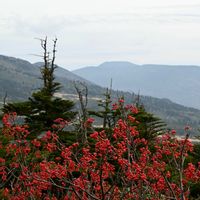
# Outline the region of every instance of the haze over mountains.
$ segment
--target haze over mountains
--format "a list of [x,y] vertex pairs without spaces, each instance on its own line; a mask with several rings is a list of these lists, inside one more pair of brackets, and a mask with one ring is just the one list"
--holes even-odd
[[138,65],[128,62],[106,62],[96,67],[85,67],[72,72],[88,80],[101,86],[106,87],[110,85],[110,81],[112,80],[113,89],[117,89],[132,92],[138,92],[143,95],[147,95],[160,98],[167,98],[175,102],[183,105],[200,109],[200,67],[196,66],[186,66],[178,65],[174,66],[166,65],[156,65],[152,64],[142,65]]
[[[40,69],[41,63],[32,64],[29,62],[24,60],[11,57],[4,56],[0,56],[0,102],[1,104],[7,92],[6,101],[23,101],[30,97],[32,92],[33,92],[40,88],[42,84],[40,77]],[[183,130],[185,125],[191,125],[198,134],[197,130],[200,126],[200,110],[183,106],[175,103],[167,99],[161,99],[153,97],[140,95],[140,99],[141,103],[145,106],[146,110],[158,116],[166,122],[170,128],[174,128],[179,131],[179,130]],[[76,101],[76,92],[74,86],[74,81],[84,82],[88,88],[89,105],[87,106],[92,109],[97,109],[98,105],[98,99],[103,98],[103,94],[105,93],[105,88],[99,86],[63,68],[58,67],[55,72],[56,80],[62,84],[62,87],[59,95],[65,98],[74,98]],[[91,80],[95,82],[99,81],[100,84],[104,83],[106,87],[110,85],[110,79],[108,75],[118,74],[119,80],[119,84],[114,78],[113,83],[115,87],[119,86],[119,89],[124,89],[120,86],[123,80],[126,80],[126,76],[122,75],[122,71],[125,70],[123,63],[119,63],[119,68],[115,62],[115,67],[114,69],[110,63],[106,63],[106,65],[109,64],[110,68],[104,65],[100,67],[99,66],[100,70],[96,72],[96,80]],[[128,103],[132,103],[135,99],[137,95],[138,89],[134,94],[127,92],[113,91],[112,90],[112,95],[115,101],[119,97],[123,95]],[[129,65],[127,68],[130,72],[127,76],[127,82],[129,77],[137,77],[138,81],[144,77],[141,73],[141,77],[137,76],[131,74],[133,65],[130,63],[125,63]],[[161,78],[156,80],[160,87],[163,83]],[[103,71],[102,68],[107,72],[104,75],[107,79],[107,83],[103,76]],[[95,71],[99,68],[91,68],[91,69]],[[151,76],[152,82],[156,82],[152,77]],[[135,65],[136,69],[141,67]],[[152,66],[148,66],[150,70]],[[117,71],[121,68],[121,72]],[[148,83],[151,85],[151,82]],[[176,85],[172,86],[175,87]]]

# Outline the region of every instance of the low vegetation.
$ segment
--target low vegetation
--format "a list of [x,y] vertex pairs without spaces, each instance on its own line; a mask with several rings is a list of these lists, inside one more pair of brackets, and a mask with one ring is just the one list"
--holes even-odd
[[[76,84],[75,88],[79,98],[79,110],[71,100],[64,100],[54,95],[59,89],[60,84],[54,80],[54,71],[57,67],[54,65],[56,40],[54,42],[53,55],[51,59],[46,47],[47,38],[40,42],[44,50],[44,66],[40,68],[44,87],[32,94],[27,102],[5,104],[3,108],[4,114],[2,118],[3,125],[1,129],[0,138],[0,198],[13,200],[36,199],[54,200],[59,199],[68,200],[107,200],[134,199],[138,200],[149,199],[153,200],[168,199],[183,200],[200,198],[200,149],[198,144],[194,145],[190,140],[190,126],[185,126],[185,138],[177,139],[175,130],[167,130],[165,124],[161,120],[145,110],[138,100],[135,104],[126,104],[123,96],[115,102],[112,101],[110,89],[104,95],[104,99],[99,101],[99,111],[88,109],[88,91],[84,84]],[[95,126],[95,119],[99,120],[100,126]],[[21,121],[19,117],[24,117]]]

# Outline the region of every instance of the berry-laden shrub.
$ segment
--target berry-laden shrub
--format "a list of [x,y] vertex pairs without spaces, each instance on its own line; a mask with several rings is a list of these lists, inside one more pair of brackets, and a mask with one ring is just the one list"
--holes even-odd
[[[19,125],[15,124],[16,113],[4,114],[3,121],[4,126],[2,132],[5,137],[9,138],[9,142],[0,145],[0,149],[4,149],[5,153],[0,159],[0,185],[1,197],[5,199],[17,200],[26,199],[37,199],[54,200],[58,199],[71,200],[81,199],[85,200],[89,199],[96,200],[141,199],[157,200],[162,199],[179,199],[184,200],[189,199],[191,185],[200,181],[200,162],[196,165],[184,162],[188,155],[188,153],[193,151],[193,146],[187,135],[182,141],[175,138],[175,131],[169,132],[157,138],[152,146],[155,148],[149,148],[148,140],[141,138],[139,133],[133,123],[136,119],[131,116],[138,111],[134,106],[123,106],[123,117],[119,118],[116,124],[112,130],[112,138],[108,139],[106,130],[92,132],[88,134],[89,140],[82,145],[76,142],[69,146],[60,141],[58,132],[66,123],[63,119],[56,120],[52,130],[47,132],[39,137],[31,140],[27,139],[29,133],[26,125]],[[91,127],[93,120],[88,119]]]

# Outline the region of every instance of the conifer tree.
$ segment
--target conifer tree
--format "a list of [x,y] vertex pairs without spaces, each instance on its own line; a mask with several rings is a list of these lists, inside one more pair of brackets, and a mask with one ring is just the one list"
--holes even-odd
[[91,111],[90,109],[89,114],[92,115],[93,115],[102,119],[102,128],[104,129],[108,128],[112,128],[115,124],[116,119],[115,118],[115,112],[113,112],[112,107],[111,93],[111,89],[109,89],[107,88],[105,93],[104,94],[104,99],[99,100],[98,106],[100,110],[98,111]]
[[25,122],[29,125],[29,129],[34,132],[36,131],[39,133],[50,128],[54,122],[55,119],[60,118],[67,120],[73,119],[75,115],[75,112],[71,111],[74,105],[73,101],[68,100],[64,100],[60,98],[54,96],[55,94],[61,87],[60,83],[56,82],[54,73],[57,67],[55,64],[55,60],[56,50],[57,39],[53,40],[53,44],[52,57],[47,49],[47,36],[45,39],[41,39],[41,46],[43,49],[44,54],[43,55],[44,63],[40,70],[41,72],[41,78],[43,82],[43,86],[40,90],[33,93],[31,97],[27,101],[18,103],[13,103],[5,104],[3,108],[3,113],[12,112],[16,112],[20,115],[25,117]]
[[143,138],[147,139],[149,141],[154,139],[158,136],[164,133],[165,131],[166,125],[159,117],[153,116],[155,115],[146,111],[144,106],[142,105],[137,105],[138,111],[138,113],[136,114],[134,114],[134,116],[137,120],[140,123],[136,124],[138,130],[140,134],[140,137]]
[[139,92],[135,99],[135,106],[137,107],[138,111],[138,112],[134,117],[140,122],[137,124],[137,128],[140,133],[140,137],[142,138],[143,137],[149,141],[154,139],[158,136],[164,133],[166,128],[166,123],[164,122],[158,117],[151,113],[146,111],[145,107],[140,100],[140,97]]
[[[134,125],[138,128],[137,129],[140,133],[140,137],[143,138],[148,139],[146,140],[151,141],[153,140],[158,136],[164,133],[166,126],[166,124],[158,117],[157,117],[153,114],[146,111],[144,106],[140,101],[139,95],[138,95],[134,104],[138,111],[137,113],[132,114],[132,115],[135,119]],[[100,118],[103,119],[102,127],[103,129],[108,131],[112,129],[116,124],[118,120],[118,119],[122,119],[125,117],[122,109],[118,108],[114,110],[111,108],[113,107],[112,102],[111,90],[107,89],[105,94],[104,95],[105,98],[102,100],[99,101],[101,102],[97,105],[102,109],[99,111],[90,111],[89,114]],[[120,97],[119,100],[120,104],[124,104],[124,97]]]

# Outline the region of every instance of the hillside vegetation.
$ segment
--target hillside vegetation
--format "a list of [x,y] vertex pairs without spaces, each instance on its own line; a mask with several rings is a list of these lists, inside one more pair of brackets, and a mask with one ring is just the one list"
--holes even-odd
[[[60,93],[61,83],[57,81],[62,75],[65,81],[68,72],[63,71],[56,79],[55,72],[59,68],[55,64],[57,37],[53,41],[52,55],[47,50],[47,38],[39,40],[44,51],[43,57],[44,61],[42,65],[37,63],[33,66],[35,71],[40,70],[41,85],[39,89],[31,93],[27,100],[20,102],[7,102],[4,96],[2,123],[0,130],[0,199],[24,199],[81,200],[93,199],[97,200],[140,199],[158,200],[163,199],[197,199],[200,195],[199,189],[200,179],[199,144],[192,144],[189,125],[185,127],[184,138],[177,137],[176,130],[166,130],[166,124],[160,119],[145,109],[154,110],[159,114],[172,122],[169,126],[184,123],[190,119],[193,124],[196,118],[188,118],[190,114],[198,115],[200,111],[175,104],[167,99],[159,99],[148,97],[141,97],[137,95],[93,86],[90,82],[81,83],[77,76],[68,77],[68,81],[72,81],[77,94],[70,94],[74,101],[65,98],[64,90]],[[14,70],[21,75],[25,74],[25,78],[21,77],[21,82],[25,81],[30,71],[14,68],[13,58],[9,76]],[[95,88],[95,93],[89,97],[88,92],[91,87]],[[96,119],[101,118],[99,126],[94,125]],[[99,91],[105,93],[97,96]],[[79,100],[75,107],[75,99]],[[7,71],[6,65],[3,72]]]
[[[1,86],[0,91],[0,99],[1,105],[6,93],[7,95],[6,102],[21,101],[25,100],[30,97],[32,92],[36,91],[40,88],[42,83],[40,77],[40,69],[41,63],[32,64],[27,61],[10,57],[4,56],[0,56],[0,82]],[[185,125],[191,125],[194,129],[193,133],[198,134],[197,130],[200,126],[200,110],[183,106],[182,106],[171,101],[167,99],[161,99],[148,96],[144,96],[140,95],[140,102],[145,106],[146,110],[153,113],[159,117],[167,123],[169,128],[175,128],[182,133]],[[76,91],[74,87],[74,81],[84,82],[88,89],[89,104],[88,105],[89,109],[97,108],[98,100],[99,99],[103,98],[103,94],[105,93],[105,88],[96,85],[85,79],[80,77],[65,69],[60,67],[58,67],[55,71],[56,82],[57,81],[61,83],[62,87],[59,93],[63,98],[78,99],[73,95],[77,95]],[[113,102],[120,97],[124,96],[127,103],[133,102],[137,99],[137,95],[138,89],[133,93],[112,90],[112,94]],[[109,82],[105,82],[105,86],[109,86],[111,84]],[[133,74],[131,79],[137,79],[137,77]],[[101,72],[99,75],[99,79],[101,79]]]

